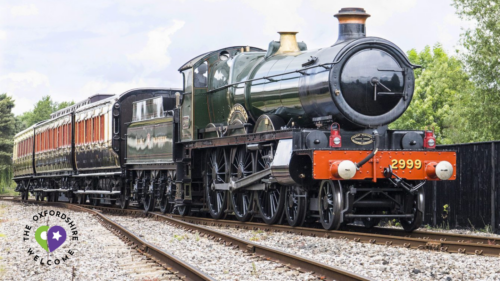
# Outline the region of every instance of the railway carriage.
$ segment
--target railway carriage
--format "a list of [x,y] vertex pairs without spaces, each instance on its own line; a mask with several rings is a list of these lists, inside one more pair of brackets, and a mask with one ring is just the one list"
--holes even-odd
[[[435,137],[432,131],[389,130],[388,125],[404,113],[412,99],[414,88],[413,70],[417,68],[395,44],[385,39],[366,36],[365,21],[370,16],[361,8],[344,8],[335,15],[339,21],[339,38],[332,46],[309,51],[305,42],[296,42],[296,32],[280,32],[280,41],[271,41],[267,50],[246,46],[233,46],[205,53],[192,59],[178,69],[183,77],[183,89],[137,89],[74,109],[70,109],[16,136],[16,153],[34,132],[34,148],[41,142],[42,151],[35,150],[33,174],[29,174],[29,150],[17,155],[15,179],[24,195],[30,190],[42,195],[63,191],[71,201],[98,203],[106,202],[117,203],[124,209],[132,202],[151,212],[157,207],[163,212],[176,212],[182,215],[209,215],[217,220],[230,216],[241,221],[261,220],[269,224],[286,222],[292,226],[299,226],[306,222],[320,222],[325,229],[338,229],[341,225],[359,220],[367,227],[373,227],[382,218],[399,219],[405,230],[412,231],[421,225],[424,211],[424,182],[455,179],[456,155],[453,151],[435,151]],[[70,151],[64,138],[67,119],[72,125],[72,142]]]

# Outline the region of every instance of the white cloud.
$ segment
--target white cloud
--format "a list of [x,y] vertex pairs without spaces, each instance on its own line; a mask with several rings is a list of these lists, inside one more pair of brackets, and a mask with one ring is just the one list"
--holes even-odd
[[11,95],[14,97],[15,106],[12,111],[15,115],[19,115],[25,112],[29,111],[33,109],[36,101],[32,99],[23,97],[19,97],[15,93]]
[[50,95],[50,84],[49,79],[47,76],[36,71],[28,71],[26,72],[18,72],[10,73],[6,75],[0,76],[1,91],[11,95],[15,101],[15,106],[13,109],[13,114],[20,114],[33,108],[33,106],[40,97],[44,95]]
[[0,40],[6,39],[7,35],[8,34],[4,31],[0,30]]
[[170,37],[184,26],[185,21],[173,20],[173,25],[168,27],[160,27],[148,32],[148,40],[145,47],[138,53],[127,55],[129,60],[136,64],[142,65],[148,73],[161,70],[168,66],[171,60],[168,52],[168,48],[172,42]]
[[157,85],[156,83],[152,84],[151,81],[146,80],[142,78],[138,78],[140,79],[135,79],[131,81],[123,82],[117,82],[113,83],[103,80],[96,80],[87,82],[79,91],[81,97],[87,97],[99,93],[115,94],[119,95],[126,91],[137,88],[146,87],[152,87],[152,85]]
[[31,4],[29,5],[25,5],[15,6],[11,8],[11,14],[14,16],[25,16],[36,15],[39,13],[38,9],[35,5]]
[[3,84],[6,80],[10,80],[11,83],[19,84],[20,85],[24,85],[28,84],[33,87],[36,87],[41,85],[46,86],[50,86],[49,80],[47,76],[38,72],[34,71],[29,71],[27,72],[9,73],[9,74],[2,76],[0,76],[0,80]]
[[243,2],[254,9],[265,17],[266,23],[265,21],[264,33],[268,35],[274,35],[278,31],[294,31],[301,32],[305,23],[304,19],[299,14],[299,8],[302,4],[302,0],[271,1],[265,0],[243,0]]

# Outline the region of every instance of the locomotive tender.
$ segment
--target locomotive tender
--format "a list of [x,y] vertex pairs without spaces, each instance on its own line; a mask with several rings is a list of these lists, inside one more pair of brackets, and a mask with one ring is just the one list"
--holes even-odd
[[325,229],[337,229],[343,224],[359,220],[367,227],[375,226],[381,218],[399,219],[405,230],[411,231],[421,226],[424,209],[424,182],[455,179],[456,153],[452,151],[435,151],[435,137],[432,131],[407,131],[389,130],[388,125],[402,115],[410,104],[414,90],[414,68],[404,53],[389,40],[365,36],[365,22],[369,16],[362,8],[342,8],[336,16],[339,21],[339,37],[333,46],[309,51],[305,43],[296,41],[296,32],[280,32],[280,41],[272,41],[267,50],[246,46],[229,47],[199,55],[179,68],[184,80],[183,89],[135,89],[118,96],[97,95],[81,103],[54,113],[51,119],[33,126],[16,135],[14,154],[15,180],[25,199],[30,191],[39,199],[57,200],[62,192],[71,202],[99,204],[103,202],[117,203],[124,209],[131,202],[144,206],[147,212],[157,207],[163,212],[199,215],[208,214],[217,220],[231,215],[242,222],[257,218],[269,224],[288,222],[292,227],[319,220]]

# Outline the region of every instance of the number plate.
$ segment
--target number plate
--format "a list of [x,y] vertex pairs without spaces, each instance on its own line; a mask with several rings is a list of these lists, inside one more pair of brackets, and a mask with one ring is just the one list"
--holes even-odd
[[392,163],[391,166],[393,170],[404,169],[416,169],[418,170],[422,168],[422,161],[419,159],[414,159],[416,160],[410,159],[392,159],[391,162]]

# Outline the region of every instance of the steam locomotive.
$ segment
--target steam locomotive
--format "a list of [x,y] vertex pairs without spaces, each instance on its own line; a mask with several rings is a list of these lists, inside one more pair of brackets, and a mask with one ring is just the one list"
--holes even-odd
[[183,89],[159,88],[134,89],[118,96],[98,95],[52,114],[51,119],[32,126],[16,135],[14,153],[14,178],[24,199],[30,191],[37,200],[57,201],[63,193],[72,203],[114,203],[126,209],[131,201],[149,211],[174,212],[184,215],[209,215],[216,219],[231,217],[241,221],[261,220],[269,224],[288,222],[292,226],[299,226],[306,222],[320,222],[325,229],[338,229],[342,224],[358,221],[371,228],[383,218],[398,219],[406,231],[412,231],[422,224],[424,208],[424,182],[455,179],[456,153],[452,151],[435,151],[435,137],[432,131],[389,130],[388,125],[402,115],[410,104],[414,90],[414,69],[419,66],[411,64],[403,51],[390,41],[365,35],[365,22],[370,15],[360,8],[343,8],[335,16],[339,21],[339,38],[332,46],[309,51],[305,42],[296,42],[296,32],[279,32],[281,41],[271,41],[267,50],[246,46],[233,46],[202,54],[192,59],[178,69],[183,76]]

